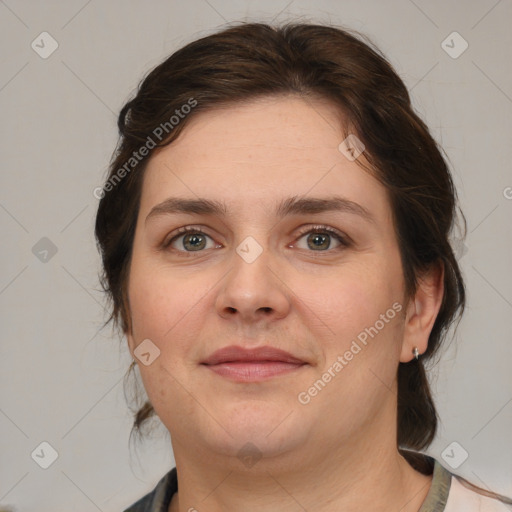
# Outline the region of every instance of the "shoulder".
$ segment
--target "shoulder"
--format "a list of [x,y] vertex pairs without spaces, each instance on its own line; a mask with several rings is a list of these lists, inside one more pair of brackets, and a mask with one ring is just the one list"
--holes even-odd
[[510,512],[512,509],[512,505],[508,505],[497,499],[486,496],[474,490],[468,488],[454,475],[452,475],[450,489],[446,503],[445,512],[457,512],[461,511],[470,512]]
[[430,468],[432,468],[432,479],[431,486],[424,502],[419,512],[512,512],[512,501],[509,497],[500,496],[505,501],[502,501],[496,497],[492,497],[491,493],[472,484],[463,478],[450,472],[435,459],[425,454],[416,454],[418,457],[422,455]]
[[174,468],[163,476],[154,489],[129,507],[123,511],[125,512],[167,512],[172,497],[175,492],[177,492],[177,477],[176,468]]

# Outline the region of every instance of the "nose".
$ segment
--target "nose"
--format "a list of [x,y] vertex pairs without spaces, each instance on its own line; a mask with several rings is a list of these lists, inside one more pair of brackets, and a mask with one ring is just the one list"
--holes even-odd
[[240,251],[233,254],[232,268],[226,275],[218,292],[216,300],[216,308],[219,315],[230,320],[236,319],[241,323],[252,324],[258,322],[271,322],[285,317],[289,312],[291,290],[284,281],[275,258],[273,258],[268,249],[263,249],[261,253],[253,260],[255,254],[250,254],[255,248],[249,244],[249,253],[243,251],[244,247],[241,243]]

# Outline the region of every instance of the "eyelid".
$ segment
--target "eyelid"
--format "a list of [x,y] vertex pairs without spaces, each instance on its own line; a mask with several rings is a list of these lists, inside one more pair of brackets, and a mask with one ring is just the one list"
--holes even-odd
[[319,254],[331,255],[352,245],[352,240],[345,234],[337,229],[327,225],[322,225],[319,224],[315,225],[309,225],[304,227],[300,229],[298,234],[294,243],[305,235],[309,233],[326,233],[332,237],[333,237],[339,242],[340,246],[324,251],[307,251],[308,253]]
[[[182,235],[187,234],[190,232],[195,233],[200,233],[213,239],[210,235],[203,230],[200,226],[189,225],[187,226],[181,227],[175,230],[165,238],[161,245],[162,248],[168,248],[171,243],[177,238]],[[179,251],[182,252],[184,251]]]
[[304,227],[299,230],[298,237],[300,237],[308,233],[313,232],[324,232],[328,233],[332,235],[336,235],[343,243],[348,244],[350,240],[348,236],[343,233],[335,228],[325,225],[318,224],[316,225],[309,225]]

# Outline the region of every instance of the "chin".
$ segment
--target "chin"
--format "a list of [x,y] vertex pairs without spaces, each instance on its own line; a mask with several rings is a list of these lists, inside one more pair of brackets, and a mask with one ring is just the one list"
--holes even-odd
[[296,424],[298,417],[289,410],[274,403],[272,407],[264,404],[256,406],[249,404],[243,407],[234,407],[230,413],[222,417],[226,419],[217,418],[227,431],[214,429],[220,436],[212,440],[218,450],[229,456],[242,456],[244,451],[251,451],[251,447],[255,452],[268,457],[280,455],[302,444],[307,430],[303,424]]

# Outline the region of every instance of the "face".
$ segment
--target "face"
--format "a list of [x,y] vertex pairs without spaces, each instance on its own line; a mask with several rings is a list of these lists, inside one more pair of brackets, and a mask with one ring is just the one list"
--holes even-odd
[[[389,200],[385,188],[339,149],[342,139],[338,112],[327,102],[288,98],[267,98],[201,114],[191,121],[177,140],[151,157],[145,174],[131,262],[128,294],[133,328],[127,339],[139,367],[145,388],[158,415],[170,432],[177,461],[182,448],[235,461],[249,441],[263,457],[296,453],[311,460],[333,450],[334,440],[341,449],[395,428],[396,406],[395,378],[404,336],[404,280]],[[220,349],[232,346],[247,349],[270,347],[286,351],[292,358],[263,362],[265,354],[249,354],[247,362],[238,352],[215,364],[209,358]],[[194,205],[175,200],[209,201]],[[209,208],[213,204],[224,206],[224,212]]]

